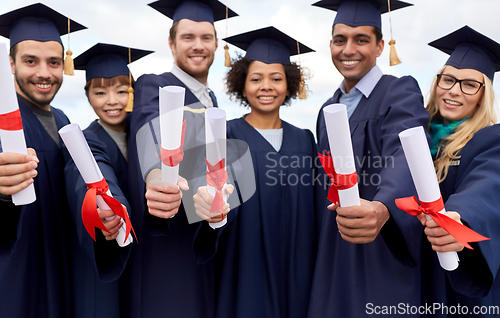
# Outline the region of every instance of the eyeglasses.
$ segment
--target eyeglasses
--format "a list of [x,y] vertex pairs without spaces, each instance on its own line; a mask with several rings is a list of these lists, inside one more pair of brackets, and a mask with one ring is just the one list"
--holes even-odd
[[443,89],[448,90],[452,89],[457,82],[460,84],[460,88],[463,93],[469,95],[474,95],[478,93],[481,88],[484,84],[480,82],[475,80],[469,79],[460,80],[450,75],[444,74],[437,74],[437,86]]

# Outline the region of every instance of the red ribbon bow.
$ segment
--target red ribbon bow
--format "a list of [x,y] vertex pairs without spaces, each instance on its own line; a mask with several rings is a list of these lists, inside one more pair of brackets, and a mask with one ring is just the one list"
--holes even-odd
[[420,201],[414,196],[408,197],[396,199],[395,202],[398,208],[414,216],[416,216],[422,213],[429,215],[438,225],[446,231],[461,244],[469,249],[473,249],[467,242],[477,242],[491,239],[481,235],[464,225],[439,212],[444,209],[444,205],[442,197],[432,202],[424,202]]
[[227,171],[224,169],[225,165],[225,159],[220,160],[219,162],[212,166],[205,157],[205,159],[207,166],[207,174],[206,178],[207,180],[207,184],[216,188],[216,194],[210,208],[210,213],[220,211],[222,215],[222,219],[224,219],[223,211],[223,207],[224,203],[222,190],[227,180]]
[[21,115],[19,109],[9,113],[1,114],[0,117],[0,129],[9,131],[13,131],[20,130],[23,128]]
[[350,174],[339,174],[335,172],[333,160],[329,153],[325,149],[326,155],[318,153],[321,163],[325,172],[330,178],[332,182],[331,186],[330,186],[327,198],[333,203],[338,203],[339,199],[338,190],[343,190],[351,188],[355,186],[358,183],[356,171]]
[[176,149],[169,150],[162,148],[161,149],[161,161],[167,166],[173,167],[178,165],[183,159],[184,154],[183,149],[185,135],[186,125],[186,120],[184,120],[182,125],[181,142],[180,146]]
[[94,226],[109,233],[111,233],[105,226],[99,216],[96,206],[96,196],[100,195],[113,212],[118,216],[125,220],[126,228],[126,233],[124,243],[126,242],[131,229],[137,241],[137,238],[135,232],[131,224],[131,222],[125,209],[118,200],[112,197],[107,194],[109,187],[104,177],[102,180],[94,183],[88,183],[87,186],[88,190],[85,196],[82,206],[82,220],[87,231],[94,240],[96,240]]

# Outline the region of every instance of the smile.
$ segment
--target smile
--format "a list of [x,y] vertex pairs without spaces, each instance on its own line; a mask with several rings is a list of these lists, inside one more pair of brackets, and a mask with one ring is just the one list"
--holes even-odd
[[276,98],[275,96],[259,96],[258,99],[261,100],[272,100]]
[[201,61],[206,58],[202,56],[195,56],[193,57],[189,57],[193,60],[197,61]]
[[342,64],[348,66],[354,65],[360,63],[360,61],[356,60],[353,60],[349,61],[341,61]]
[[450,105],[456,106],[460,106],[463,104],[455,101],[454,101],[446,99],[445,98],[444,102]]
[[46,83],[35,83],[35,86],[40,89],[44,89],[45,90],[51,88],[52,84]]

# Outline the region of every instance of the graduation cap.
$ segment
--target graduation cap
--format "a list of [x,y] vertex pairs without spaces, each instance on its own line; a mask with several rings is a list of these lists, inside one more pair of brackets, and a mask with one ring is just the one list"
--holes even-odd
[[175,22],[182,19],[187,19],[199,22],[206,21],[212,24],[216,21],[236,16],[237,14],[219,1],[215,0],[199,0],[195,1],[173,0],[161,0],[148,4],[150,6],[171,19]]
[[[312,5],[335,11],[338,11],[333,24],[341,23],[352,27],[367,26],[373,26],[381,29],[381,14],[403,8],[408,6],[412,6],[412,4],[396,0],[321,0]],[[392,37],[392,25],[391,28],[391,41],[389,42],[390,48],[390,65],[393,66],[401,63],[395,51],[395,41]]]
[[[224,39],[227,42],[236,46],[241,49],[246,51],[245,57],[251,60],[258,61],[268,64],[278,63],[282,64],[286,64],[290,62],[290,56],[298,55],[315,51],[273,27],[267,27],[261,29],[255,30],[229,37]],[[304,81],[302,77],[301,82],[301,88],[299,91],[299,98],[305,99],[305,88],[303,84]]]
[[460,69],[468,68],[480,71],[493,81],[495,71],[500,71],[500,44],[488,37],[478,32],[466,25],[459,29],[441,38],[429,43],[429,45],[451,55],[445,64]]
[[[74,59],[75,69],[86,71],[86,82],[94,78],[111,78],[120,75],[128,75],[131,84],[131,73],[127,65],[132,62],[152,53],[154,51],[150,51],[103,43],[98,43]],[[132,111],[133,105],[133,95],[134,91],[131,85],[128,90],[129,92],[129,99],[125,110],[129,112]]]
[[[56,41],[63,45],[59,36],[84,29],[87,27],[73,21],[47,6],[41,3],[37,3],[4,14],[0,16],[0,35],[9,38],[11,48],[16,44],[25,40],[33,40],[42,42],[51,41]],[[65,74],[72,75],[72,65],[71,52],[68,46],[67,56],[65,60]]]

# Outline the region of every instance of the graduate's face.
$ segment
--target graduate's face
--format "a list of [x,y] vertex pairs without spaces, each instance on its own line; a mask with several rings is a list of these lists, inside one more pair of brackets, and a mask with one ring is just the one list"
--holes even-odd
[[284,67],[281,63],[268,64],[258,61],[253,61],[249,66],[244,89],[243,94],[247,99],[253,112],[266,113],[279,113],[279,109],[288,94],[286,76]]
[[119,84],[121,83],[116,83],[108,87],[99,86],[95,87],[90,87],[88,93],[88,99],[95,112],[105,126],[116,131],[123,132],[125,131],[125,119],[127,115],[125,108],[127,104],[129,96],[128,91],[129,85]]
[[15,76],[15,82],[16,92],[36,105],[47,110],[50,108],[50,103],[61,86],[63,79],[63,66],[62,47],[60,43],[55,41],[42,42],[30,40],[27,40],[17,43],[17,49],[15,57],[15,62],[11,57],[11,66],[12,72]]
[[206,83],[210,66],[213,63],[215,50],[217,49],[218,43],[216,38],[214,26],[208,22],[198,22],[187,19],[182,19],[178,21],[175,42],[169,38],[169,44],[173,54],[175,64],[184,71],[205,85]]
[[[460,88],[460,85],[457,81],[452,88],[448,90],[443,89],[438,86],[436,88],[436,99],[439,111],[445,122],[456,121],[473,116],[478,107],[484,93],[484,86],[474,95],[468,95],[463,93]],[[452,66],[446,66],[442,72],[442,74],[447,74],[452,76],[459,80],[470,79],[484,83],[484,78],[482,73],[473,69],[458,69]]]
[[344,81],[347,89],[349,90],[356,85],[358,81],[370,71],[376,64],[376,59],[383,51],[384,44],[383,39],[377,44],[373,26],[365,26],[353,27],[339,23],[333,27],[333,36],[330,45],[332,60],[335,66],[344,77]]

